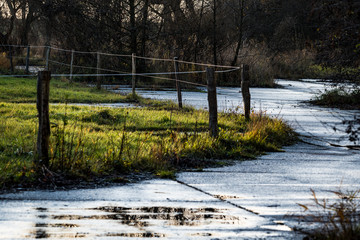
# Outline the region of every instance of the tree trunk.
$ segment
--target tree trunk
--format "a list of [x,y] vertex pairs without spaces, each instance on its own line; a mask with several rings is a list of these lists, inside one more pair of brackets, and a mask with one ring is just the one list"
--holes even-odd
[[130,22],[130,44],[131,52],[137,54],[137,37],[136,20],[136,14],[135,10],[136,10],[135,4],[135,0],[129,0],[129,4]]
[[141,56],[145,56],[146,50],[146,42],[148,39],[147,31],[148,23],[147,25],[148,17],[148,12],[149,4],[149,0],[145,0],[143,10],[142,28],[142,32],[141,47]]
[[5,44],[9,44],[9,39],[13,31],[16,18],[17,11],[14,6],[12,1],[10,0],[6,0],[7,6],[9,10],[11,16],[10,18],[10,22],[9,27],[6,32],[3,36],[3,43]]
[[217,20],[216,22],[217,14],[217,0],[213,0],[213,60],[215,65],[217,65]]
[[198,29],[197,33],[195,46],[194,53],[194,61],[197,62],[198,53],[201,35],[201,25],[203,16],[204,8],[204,4],[205,0],[202,0],[200,11],[199,21],[198,25]]
[[[148,16],[149,10],[148,12],[149,6],[149,0],[145,0],[144,5],[142,10],[142,14],[143,16],[141,29],[142,29],[141,39],[141,43],[140,56],[145,56],[146,54],[146,43],[148,39],[147,31],[148,25]],[[145,72],[146,70],[146,66],[145,61],[144,59],[140,59],[140,61],[138,65],[139,70],[137,71],[141,72]]]
[[239,0],[240,13],[240,17],[238,25],[239,34],[238,39],[237,45],[235,53],[233,60],[231,64],[231,66],[235,66],[237,63],[238,57],[243,41],[242,42],[243,34],[243,29],[244,11],[244,0]]

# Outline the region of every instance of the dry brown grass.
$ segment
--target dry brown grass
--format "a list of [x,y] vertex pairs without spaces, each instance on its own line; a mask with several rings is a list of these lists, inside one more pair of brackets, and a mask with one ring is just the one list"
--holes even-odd
[[332,191],[338,199],[333,201],[328,199],[319,199],[314,190],[311,190],[313,197],[314,205],[306,205],[298,204],[308,213],[305,217],[311,222],[318,223],[318,228],[308,233],[310,235],[305,239],[338,240],[354,240],[360,238],[360,220],[359,205],[360,207],[359,196],[360,190],[344,192],[340,190],[338,191]]

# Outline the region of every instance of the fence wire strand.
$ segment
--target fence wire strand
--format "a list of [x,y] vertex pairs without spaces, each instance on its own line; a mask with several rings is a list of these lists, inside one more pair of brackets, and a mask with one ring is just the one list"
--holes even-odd
[[[155,58],[147,57],[135,56],[135,58],[147,60],[152,61],[162,61],[171,62],[175,62],[192,65],[202,66],[206,67],[223,68],[231,68],[231,71],[235,71],[240,69],[240,67],[231,66],[223,65],[216,65],[212,64],[200,63],[193,62],[180,60],[168,59]],[[225,72],[227,71],[222,71]]]
[[[48,64],[63,66],[74,69],[85,69],[97,71],[97,73],[53,73],[52,76],[57,77],[94,77],[139,76],[143,77],[183,83],[196,86],[207,87],[207,85],[169,77],[162,77],[160,76],[169,75],[203,74],[207,72],[205,70],[189,71],[181,71],[177,72],[173,71],[153,72],[133,73],[111,69],[80,65],[58,61],[50,58],[44,59],[44,52],[40,58],[25,56],[11,56],[12,59],[27,59],[33,61],[40,60],[45,61],[47,60]],[[124,58],[133,58],[151,61],[161,61],[170,63],[174,63],[174,62],[196,66],[220,68],[228,68],[225,70],[218,70],[214,73],[227,73],[240,70],[239,67],[230,66],[199,63],[174,59],[165,59],[132,55],[122,54],[108,53],[89,51],[81,51],[64,49],[54,46],[38,46],[16,45],[0,45],[2,47],[9,48],[9,52],[16,53],[15,48],[28,48],[32,49],[43,48],[45,52],[46,49],[53,50],[60,52],[64,52],[68,54],[72,54],[72,59],[74,54],[87,54],[113,57]],[[30,77],[36,76],[36,74],[31,73],[24,75],[18,74],[4,75],[0,75],[0,77]],[[35,66],[46,66],[46,63],[42,64],[40,63]],[[127,61],[129,60],[119,59],[122,61]]]

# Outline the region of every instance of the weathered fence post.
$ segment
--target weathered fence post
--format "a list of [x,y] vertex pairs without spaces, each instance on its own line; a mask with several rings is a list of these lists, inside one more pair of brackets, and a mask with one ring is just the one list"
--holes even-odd
[[44,166],[49,167],[49,158],[48,154],[49,148],[50,128],[49,111],[49,96],[51,73],[48,71],[38,71],[37,94],[37,107],[39,119],[39,126],[37,142],[37,147],[38,163],[37,161],[38,166]]
[[25,73],[28,74],[29,74],[29,67],[30,53],[30,47],[28,44],[27,48],[26,61]]
[[179,108],[182,108],[182,98],[181,87],[178,77],[179,67],[178,58],[176,57],[174,57],[174,67],[175,71],[176,87],[178,100],[178,104]]
[[48,72],[49,70],[49,65],[50,51],[50,46],[46,46],[46,64],[45,68]]
[[98,90],[99,89],[100,91],[101,87],[101,77],[100,75],[101,71],[100,73],[101,61],[100,52],[97,52],[97,82],[96,86]]
[[250,107],[251,97],[249,87],[250,87],[249,70],[249,66],[243,64],[241,68],[242,69],[241,76],[242,80],[241,81],[241,89],[243,98],[244,108],[244,113],[246,120],[249,120],[250,118]]
[[71,55],[70,70],[70,80],[69,78],[71,84],[73,80],[73,68],[74,54],[74,50],[71,51]]
[[135,94],[136,82],[136,55],[134,52],[132,55],[132,92],[133,96]]
[[208,94],[209,114],[209,124],[210,134],[213,138],[218,136],[218,126],[217,107],[217,103],[216,86],[216,82],[213,68],[206,68],[206,72],[208,88]]

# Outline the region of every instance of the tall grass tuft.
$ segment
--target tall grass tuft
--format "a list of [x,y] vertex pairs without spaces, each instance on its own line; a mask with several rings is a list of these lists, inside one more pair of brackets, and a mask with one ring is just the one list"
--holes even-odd
[[360,238],[360,205],[359,196],[360,190],[344,192],[342,191],[335,191],[331,192],[338,198],[334,202],[326,199],[318,199],[318,198],[314,190],[311,190],[315,205],[309,206],[299,204],[305,211],[310,213],[306,217],[309,221],[317,223],[318,228],[308,233],[308,239],[331,240],[355,240]]

